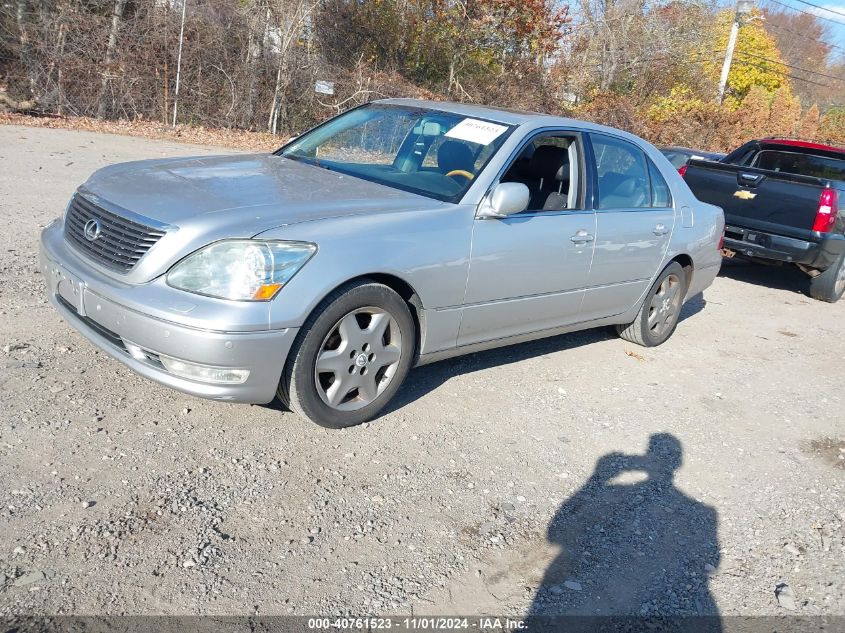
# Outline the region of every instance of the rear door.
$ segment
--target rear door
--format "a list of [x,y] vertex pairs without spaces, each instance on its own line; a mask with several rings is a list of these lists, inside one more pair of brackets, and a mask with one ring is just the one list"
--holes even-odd
[[640,148],[627,140],[604,134],[592,133],[590,137],[594,165],[596,224],[595,244],[588,288],[581,311],[581,320],[593,320],[622,313],[632,306],[646,289],[662,264],[674,227],[675,215],[668,186],[656,167]]

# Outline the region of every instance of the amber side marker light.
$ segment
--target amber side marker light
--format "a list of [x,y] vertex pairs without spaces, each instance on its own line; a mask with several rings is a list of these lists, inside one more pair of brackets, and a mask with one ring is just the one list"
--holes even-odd
[[267,300],[272,299],[281,288],[283,284],[278,283],[274,284],[267,284],[260,287],[256,291],[253,296],[253,300]]

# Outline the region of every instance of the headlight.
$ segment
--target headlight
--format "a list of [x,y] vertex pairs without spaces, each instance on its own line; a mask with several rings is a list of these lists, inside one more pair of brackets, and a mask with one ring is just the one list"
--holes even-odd
[[247,240],[225,240],[205,247],[190,255],[174,266],[167,275],[166,280],[170,286],[186,291],[225,299],[263,301],[272,299],[276,294],[316,252],[316,245],[302,242]]

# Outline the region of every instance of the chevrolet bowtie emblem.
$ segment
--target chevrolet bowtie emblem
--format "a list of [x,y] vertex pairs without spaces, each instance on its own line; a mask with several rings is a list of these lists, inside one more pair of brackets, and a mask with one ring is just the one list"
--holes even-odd
[[745,200],[749,200],[755,198],[757,194],[749,191],[743,190],[737,190],[733,195],[738,198]]

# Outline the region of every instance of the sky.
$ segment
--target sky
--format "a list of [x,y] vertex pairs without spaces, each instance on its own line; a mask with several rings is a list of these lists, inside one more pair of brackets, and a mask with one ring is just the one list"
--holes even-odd
[[[757,0],[758,6],[771,8],[773,10],[781,10],[788,13],[794,13],[799,10],[814,14],[822,18],[822,23],[828,27],[829,31],[826,41],[837,46],[845,48],[845,0],[806,0],[812,4],[823,8],[815,8],[798,0]],[[728,6],[735,4],[732,0],[720,0],[719,5]],[[830,9],[837,12],[841,15],[828,11],[823,9]],[[788,9],[784,5],[790,7],[795,10]]]
[[783,0],[784,4],[787,4],[815,14],[820,17],[829,19],[841,24],[839,24],[826,20],[822,20],[830,29],[829,41],[840,46],[845,46],[845,0],[830,0],[824,1],[810,0],[812,3],[833,11],[838,11],[841,15],[808,6],[794,0]]
[[[831,22],[825,22],[831,29],[831,34],[830,41],[840,46],[845,46],[845,15],[838,15],[825,11],[817,10],[813,9],[812,12],[821,17],[832,19],[842,23],[838,25]],[[815,2],[813,3],[837,11],[842,14],[845,14],[845,0],[829,0],[826,2]],[[800,3],[792,3],[800,6]],[[803,6],[809,10],[810,7]]]

